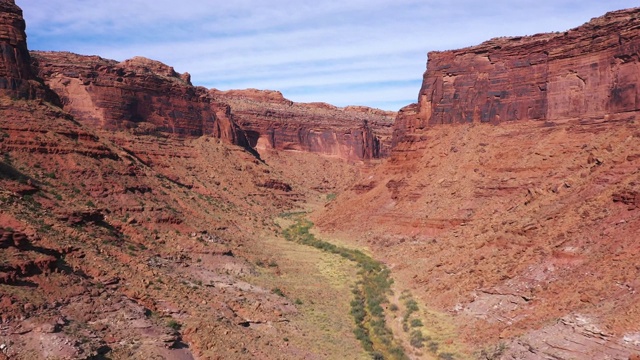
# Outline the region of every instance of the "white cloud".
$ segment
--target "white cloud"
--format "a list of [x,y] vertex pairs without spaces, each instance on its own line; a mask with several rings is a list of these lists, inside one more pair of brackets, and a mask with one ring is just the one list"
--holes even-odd
[[[254,0],[215,1],[185,0],[178,2],[166,0],[122,0],[100,1],[72,0],[16,0],[24,10],[30,49],[64,50],[122,60],[139,55],[163,61],[181,72],[190,71],[194,83],[210,87],[229,88],[257,87],[280,90],[294,101],[323,101],[341,105],[354,103],[395,109],[416,99],[428,51],[449,49],[472,45],[496,36],[530,34],[547,31],[562,31],[579,25],[607,11],[629,6],[628,1],[524,0],[515,1],[431,0],[319,0],[312,2],[285,0],[260,1]],[[361,90],[368,83],[371,88]],[[416,86],[407,85],[413,80]]]

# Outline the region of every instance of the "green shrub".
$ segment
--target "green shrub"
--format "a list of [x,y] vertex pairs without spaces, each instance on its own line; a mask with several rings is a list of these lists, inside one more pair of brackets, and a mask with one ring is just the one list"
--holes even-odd
[[272,293],[273,293],[282,297],[285,297],[285,295],[281,289],[277,287],[276,287],[272,289]]
[[180,330],[182,326],[180,323],[173,319],[171,319],[167,322],[167,326],[172,329],[178,331]]
[[410,343],[413,347],[418,348],[422,348],[424,345],[425,338],[423,336],[422,332],[419,330],[415,330],[411,333],[410,338]]

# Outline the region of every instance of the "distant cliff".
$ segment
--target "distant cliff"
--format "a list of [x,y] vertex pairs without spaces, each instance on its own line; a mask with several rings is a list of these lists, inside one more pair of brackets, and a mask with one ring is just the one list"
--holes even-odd
[[236,121],[246,132],[252,146],[259,150],[268,149],[307,151],[349,159],[368,159],[384,157],[389,153],[392,124],[395,113],[372,108],[355,106],[340,108],[324,103],[296,103],[284,98],[280,92],[250,89],[225,91],[211,90],[212,97],[230,105]]
[[395,113],[363,107],[340,108],[322,103],[303,104],[291,102],[275,91],[245,90],[217,91],[191,85],[189,74],[179,74],[171,67],[154,60],[138,57],[121,62],[94,56],[87,56],[64,52],[32,52],[33,68],[59,96],[65,109],[80,121],[102,129],[113,130],[134,129],[139,132],[160,132],[186,136],[213,135],[234,144],[258,149],[299,150],[359,160],[384,157],[390,149],[391,127]]
[[562,33],[540,34],[532,36],[493,39],[477,46],[456,50],[430,53],[417,105],[404,109],[396,124],[395,135],[396,142],[404,136],[426,126],[436,124],[477,122],[494,123],[531,119],[551,121],[564,118],[601,118],[607,115],[640,110],[640,67],[638,56],[640,48],[640,8],[608,13],[577,28]]
[[212,135],[237,145],[244,146],[248,144],[243,131],[232,121],[228,105],[213,101],[205,88],[191,86],[189,74],[177,74],[173,68],[154,60],[138,57],[121,62],[101,58],[97,56],[86,56],[63,52],[32,52],[34,67],[46,82],[60,97],[64,107],[68,111],[79,121],[97,127],[110,130],[120,130],[132,128],[142,132],[160,132],[186,136]]

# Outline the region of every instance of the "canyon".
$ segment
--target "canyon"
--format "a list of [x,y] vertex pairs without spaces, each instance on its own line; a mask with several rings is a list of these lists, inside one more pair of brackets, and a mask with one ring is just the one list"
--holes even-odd
[[[640,355],[639,257],[640,207],[640,86],[640,9],[616,10],[567,32],[495,39],[464,49],[430,53],[417,102],[394,112],[356,106],[340,108],[326,103],[295,103],[276,91],[251,89],[222,91],[192,85],[190,76],[158,61],[137,57],[122,62],[64,52],[28,51],[23,14],[13,0],[0,0],[0,307],[0,359],[115,359],[146,358],[330,359],[379,357],[403,359],[637,359]],[[354,326],[354,303],[363,269],[334,254],[344,249],[376,259],[392,281],[378,307],[367,304],[365,320],[378,308],[401,350],[370,350]],[[328,241],[329,253],[285,239],[295,219],[311,219],[315,225],[311,233]]]

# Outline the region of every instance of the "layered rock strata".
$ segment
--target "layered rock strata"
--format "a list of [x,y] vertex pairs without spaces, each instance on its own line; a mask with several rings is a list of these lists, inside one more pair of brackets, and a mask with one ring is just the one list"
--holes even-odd
[[567,118],[602,118],[609,115],[640,110],[640,66],[638,55],[640,47],[640,8],[612,12],[566,32],[494,39],[475,46],[453,51],[430,52],[417,105],[404,111],[408,115],[399,119],[395,133],[396,139],[432,124],[483,122],[488,123],[533,119],[550,121]]
[[185,136],[211,135],[241,146],[246,146],[247,142],[243,132],[232,120],[229,107],[225,104],[214,101],[205,88],[191,86],[189,73],[178,74],[173,68],[159,62],[140,57],[136,57],[122,62],[104,59],[97,56],[85,56],[64,52],[32,52],[34,69],[60,97],[65,109],[81,122],[101,129],[114,130],[134,129],[139,133],[168,133]]
[[25,22],[22,16],[22,10],[16,5],[14,0],[0,0],[0,95],[9,96],[13,98],[30,99],[40,98],[51,101],[55,101],[54,97],[33,74],[30,65],[30,56],[27,46],[25,29],[26,27]]
[[246,132],[251,145],[260,151],[268,149],[305,151],[330,155],[352,160],[372,159],[386,156],[390,148],[391,127],[395,113],[366,107],[354,106],[342,108],[323,103],[295,103],[283,97],[278,91],[242,90],[219,91],[215,89],[210,91],[214,98],[230,105],[235,119]]

